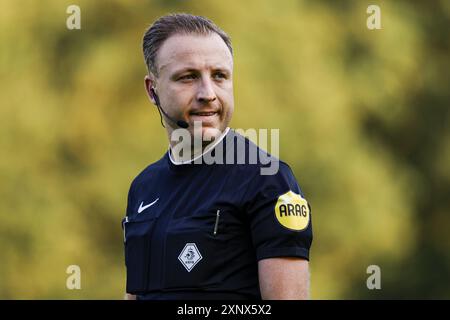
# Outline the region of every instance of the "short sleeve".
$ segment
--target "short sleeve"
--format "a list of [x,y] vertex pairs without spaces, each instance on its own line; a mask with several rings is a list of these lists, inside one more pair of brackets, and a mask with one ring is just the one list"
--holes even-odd
[[130,186],[128,193],[127,201],[126,214],[128,217],[132,216],[132,209],[134,204],[133,199],[134,201],[134,185],[136,180],[133,180]]
[[134,186],[135,180],[133,180],[129,188],[127,199],[126,211],[125,216],[121,221],[122,231],[124,228],[124,223],[127,217],[130,217],[132,214],[133,203],[134,193]]
[[244,201],[246,204],[245,210],[248,215],[250,223],[253,244],[256,250],[257,260],[276,257],[297,257],[309,260],[309,252],[312,242],[313,235],[312,232],[311,209],[302,192],[291,170],[288,165],[280,161],[279,171],[274,175],[263,175],[257,174],[252,180],[246,193]]

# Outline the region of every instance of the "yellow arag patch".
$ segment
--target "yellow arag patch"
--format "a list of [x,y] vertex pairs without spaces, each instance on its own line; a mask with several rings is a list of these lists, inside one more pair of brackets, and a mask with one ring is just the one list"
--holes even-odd
[[298,194],[291,191],[287,192],[279,197],[275,206],[275,214],[276,218],[281,225],[289,229],[297,231],[301,231],[307,227],[309,223],[310,217],[309,207],[307,201]]

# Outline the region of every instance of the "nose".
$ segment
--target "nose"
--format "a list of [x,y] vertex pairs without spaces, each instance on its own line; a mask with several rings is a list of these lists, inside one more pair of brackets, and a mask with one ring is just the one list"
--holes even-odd
[[204,77],[202,80],[198,89],[197,96],[197,100],[202,103],[206,103],[211,102],[216,100],[216,96],[211,79],[207,78]]

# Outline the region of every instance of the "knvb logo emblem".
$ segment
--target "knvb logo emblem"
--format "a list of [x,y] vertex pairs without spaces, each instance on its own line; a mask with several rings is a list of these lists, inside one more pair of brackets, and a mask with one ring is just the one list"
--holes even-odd
[[180,262],[181,262],[188,272],[190,272],[195,266],[202,258],[202,257],[195,243],[187,243],[181,252],[178,258]]

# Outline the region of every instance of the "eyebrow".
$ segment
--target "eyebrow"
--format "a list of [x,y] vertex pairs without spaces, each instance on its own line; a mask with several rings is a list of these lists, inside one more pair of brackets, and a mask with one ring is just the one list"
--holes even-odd
[[[171,73],[171,77],[180,75],[181,74],[185,72],[199,72],[199,69],[192,67],[183,67]],[[222,66],[215,66],[210,69],[214,72],[219,71],[230,75],[231,71],[229,68]]]

